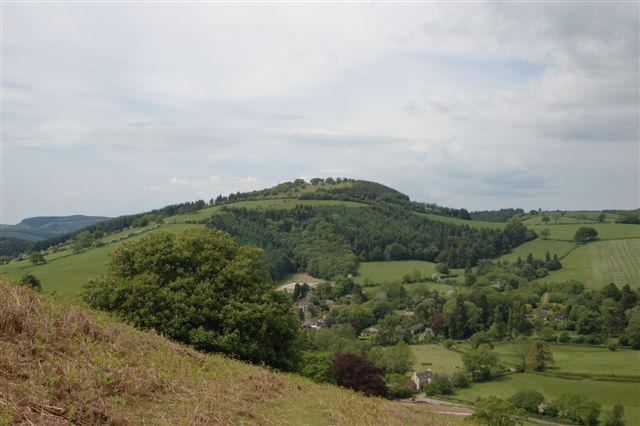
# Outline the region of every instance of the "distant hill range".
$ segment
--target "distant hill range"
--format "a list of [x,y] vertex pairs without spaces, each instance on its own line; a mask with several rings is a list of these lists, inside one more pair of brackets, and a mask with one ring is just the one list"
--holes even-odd
[[97,216],[72,215],[70,216],[50,216],[34,217],[25,219],[16,225],[0,225],[0,237],[5,238],[17,238],[32,241],[43,240],[50,237],[75,231],[80,229],[109,219],[109,217]]

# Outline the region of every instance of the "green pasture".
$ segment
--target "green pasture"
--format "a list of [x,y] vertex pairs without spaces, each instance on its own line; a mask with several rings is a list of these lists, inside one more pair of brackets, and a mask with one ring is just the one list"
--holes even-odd
[[214,206],[190,213],[171,216],[164,219],[164,223],[169,224],[178,223],[193,222],[197,222],[209,219],[214,212],[220,210],[220,206]]
[[[420,288],[425,288],[431,291],[436,290],[442,295],[447,295],[448,292],[453,291],[460,291],[464,292],[469,289],[457,287],[450,285],[442,283],[424,282],[419,283],[403,284],[403,286],[409,295],[412,296]],[[364,293],[370,298],[376,298],[377,294],[382,291],[382,285],[376,285],[374,286],[368,286],[363,288]]]
[[592,274],[596,283],[604,283],[615,282],[621,284],[629,284],[636,288],[640,283],[640,239],[627,239],[625,240],[603,241],[593,245],[588,249]]
[[471,220],[467,220],[445,216],[437,215],[434,214],[416,213],[417,214],[428,218],[434,221],[446,222],[458,225],[467,225],[473,228],[478,228],[503,229],[506,225],[506,223],[492,222],[481,221]]
[[552,255],[556,254],[561,257],[568,253],[572,249],[576,247],[576,243],[564,241],[560,241],[551,239],[546,240],[540,239],[529,241],[515,248],[510,252],[502,256],[497,260],[515,262],[519,256],[524,261],[530,252],[535,258],[544,259],[547,251]]
[[411,274],[415,271],[418,270],[423,278],[429,277],[436,272],[436,263],[425,261],[409,260],[403,261],[388,261],[366,262],[361,262],[358,270],[358,274],[355,279],[357,283],[362,284],[367,279],[373,283],[377,283],[397,281],[401,281],[404,275]]
[[464,294],[469,290],[466,288],[462,288],[447,284],[443,282],[438,283],[430,282],[420,282],[418,283],[412,283],[403,285],[405,289],[410,296],[413,296],[418,289],[422,288],[426,288],[431,291],[436,290],[442,295],[446,295],[450,291],[456,291]]
[[415,356],[414,371],[424,371],[430,368],[435,373],[451,374],[459,370],[463,370],[462,354],[458,352],[445,348],[440,344],[427,344],[423,345],[412,345],[411,348]]
[[[578,224],[582,225],[592,223],[598,223],[598,216],[603,213],[605,216],[604,222],[613,222],[621,216],[619,214],[611,213],[605,213],[598,211],[566,211],[559,219],[559,224]],[[528,215],[522,222],[528,225],[545,225],[542,219],[546,214],[550,219],[549,224],[554,224],[553,212],[543,212],[536,215]],[[585,215],[586,218],[584,222],[580,215]]]
[[68,256],[73,253],[71,245],[67,245],[58,249],[57,251],[50,251],[45,254],[45,257],[47,261],[51,261],[59,258]]
[[587,288],[598,289],[611,282],[621,285],[628,284],[636,289],[640,284],[640,239],[621,239],[623,240],[598,241],[578,246],[561,260],[563,266],[560,270],[552,272],[541,281],[553,281],[560,282],[574,279],[583,283]]
[[[293,198],[264,198],[266,199],[240,201],[222,205],[228,208],[267,209],[292,209],[299,205],[312,206],[335,206],[358,207],[367,207],[367,204],[358,202],[333,200],[301,200]],[[211,215],[220,210],[222,206],[214,206],[191,213],[171,216],[164,219],[164,223],[175,223],[195,222],[209,219]]]
[[480,397],[485,398],[492,395],[502,398],[508,398],[518,391],[533,390],[540,392],[548,399],[554,400],[566,393],[579,394],[602,403],[603,411],[610,411],[615,403],[623,403],[625,410],[625,416],[628,425],[635,425],[634,421],[640,418],[640,382],[623,382],[563,379],[539,374],[522,373],[520,374],[511,374],[486,382],[472,384],[469,388],[456,390],[455,398],[473,403]]
[[102,240],[103,243],[107,244],[140,235],[154,229],[159,228],[158,224],[153,224],[143,227],[127,229],[114,233],[106,235]]
[[[46,256],[47,263],[42,265],[32,265],[29,260],[14,262],[0,266],[0,277],[13,281],[20,279],[24,274],[31,273],[41,280],[44,292],[54,292],[67,296],[75,297],[83,286],[89,279],[96,278],[105,271],[111,253],[128,239],[124,239],[119,241],[107,244],[102,247],[89,249],[80,253],[75,254],[70,250],[54,253]],[[166,225],[148,232],[164,231],[174,233],[180,232],[191,228],[203,226],[199,225],[179,224],[181,225]]]
[[[622,349],[611,351],[604,347],[598,347],[582,345],[550,344],[549,346],[555,362],[548,369],[550,373],[556,372],[560,373],[579,374],[599,376],[637,376],[640,380],[640,351],[628,349]],[[515,367],[519,361],[517,355],[517,345],[509,342],[495,343],[495,351],[499,354],[500,360],[511,367]]]
[[551,232],[550,239],[559,240],[572,241],[577,229],[583,226],[594,228],[598,231],[598,236],[600,240],[605,240],[629,238],[640,238],[640,226],[631,224],[598,223],[577,224],[566,224],[534,225],[530,227],[537,233],[546,228]]
[[[352,187],[354,182],[343,182],[339,183],[329,184],[323,182],[315,185],[308,185],[298,192],[301,193],[313,193],[324,190],[327,191],[330,189],[345,188]],[[296,195],[293,193],[287,193],[294,197]]]
[[[528,216],[521,221],[526,225],[538,225],[545,226],[556,225],[556,222],[550,214],[548,215],[551,220],[546,225],[542,219],[545,214],[540,214],[533,216]],[[577,219],[573,217],[563,216],[558,219],[558,224],[578,224],[583,225],[583,223]],[[591,223],[598,222],[596,221],[589,221],[588,219],[584,225]]]

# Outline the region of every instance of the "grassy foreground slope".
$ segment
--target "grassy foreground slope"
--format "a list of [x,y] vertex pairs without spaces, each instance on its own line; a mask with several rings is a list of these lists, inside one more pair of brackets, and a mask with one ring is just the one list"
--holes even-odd
[[0,281],[0,424],[147,424],[291,424],[295,425],[352,424],[455,424],[455,422],[430,413],[424,407],[404,405],[376,398],[367,398],[353,392],[333,386],[316,384],[304,378],[279,373],[216,355],[206,355],[169,341],[153,333],[139,331],[102,315],[72,305],[55,297],[43,295]]

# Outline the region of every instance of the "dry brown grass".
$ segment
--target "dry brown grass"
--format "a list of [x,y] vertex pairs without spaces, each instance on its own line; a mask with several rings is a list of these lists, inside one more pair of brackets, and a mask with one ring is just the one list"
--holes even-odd
[[453,424],[442,417],[436,417],[419,407],[410,407],[375,398],[369,398],[332,386],[318,385],[297,376],[281,374],[216,355],[207,355],[171,342],[153,333],[141,332],[102,315],[49,296],[43,296],[7,283],[0,283],[0,424],[79,425],[107,424],[116,425],[141,424],[229,425],[248,424],[272,425],[333,424]]

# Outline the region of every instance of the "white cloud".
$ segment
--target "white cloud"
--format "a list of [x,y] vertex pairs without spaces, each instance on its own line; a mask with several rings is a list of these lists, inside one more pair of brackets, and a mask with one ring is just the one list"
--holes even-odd
[[180,177],[175,176],[171,177],[166,185],[150,185],[144,188],[150,192],[168,191],[171,192],[182,193],[189,196],[207,200],[218,195],[226,195],[230,193],[240,192],[244,192],[261,189],[266,185],[272,185],[273,182],[266,183],[253,176],[235,176],[223,177],[214,175],[204,179]]
[[53,200],[65,200],[78,198],[80,194],[77,192],[64,189],[59,187],[54,190],[48,192],[45,196],[46,199]]
[[233,153],[223,152],[222,153],[218,153],[212,154],[207,157],[210,161],[214,162],[225,161],[231,160],[235,158],[235,156]]
[[[522,203],[548,208],[635,207],[638,190],[639,26],[638,8],[632,4],[461,3],[373,4],[72,3],[10,4],[3,6],[3,115],[4,217],[20,221],[25,215],[102,210],[109,215],[158,207],[164,204],[266,186],[298,176],[339,175],[381,181],[423,200],[474,208],[495,208]],[[42,182],[83,196],[45,201],[22,171],[36,168]],[[592,206],[574,192],[575,181],[595,189]],[[597,172],[568,166],[577,158],[597,164]],[[601,181],[618,189],[612,194]]]

